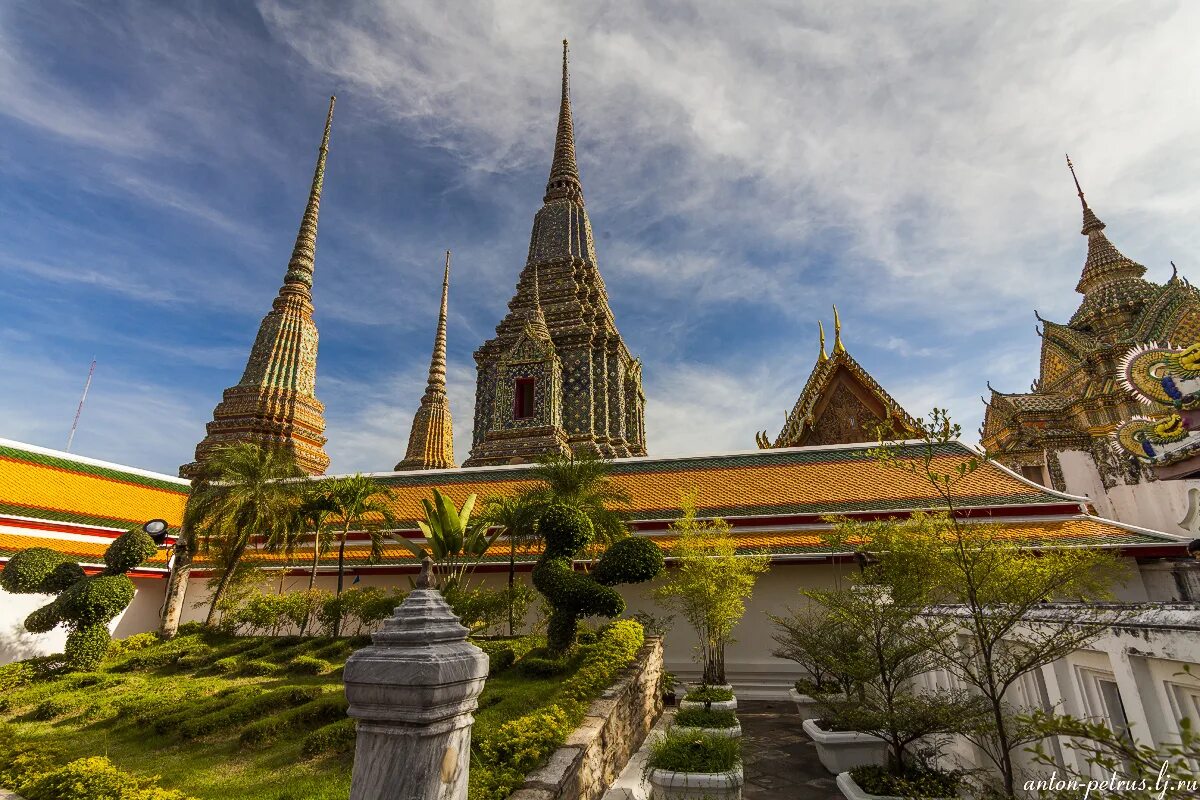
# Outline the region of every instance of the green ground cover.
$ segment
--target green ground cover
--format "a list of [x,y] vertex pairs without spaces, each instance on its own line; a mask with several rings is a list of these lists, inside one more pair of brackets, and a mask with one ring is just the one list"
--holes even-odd
[[[21,664],[0,666],[0,783],[12,787],[20,777],[2,765],[26,763],[29,752],[37,755],[39,771],[87,757],[106,756],[119,769],[141,779],[158,775],[158,786],[201,800],[343,800],[348,796],[354,744],[353,721],[346,717],[340,670],[354,648],[368,643],[368,638],[237,637],[192,628],[168,643],[146,634],[116,643],[96,672],[38,677]],[[475,724],[471,800],[502,797],[563,741],[582,716],[583,708],[628,664],[642,643],[641,627],[622,620],[557,664],[535,651],[528,669],[521,662],[536,641],[530,637],[480,643],[492,658],[492,671],[481,697]]]

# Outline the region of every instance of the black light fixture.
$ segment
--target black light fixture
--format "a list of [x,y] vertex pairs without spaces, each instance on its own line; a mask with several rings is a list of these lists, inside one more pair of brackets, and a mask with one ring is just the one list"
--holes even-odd
[[1193,559],[1200,560],[1200,539],[1193,539],[1187,546],[1187,552]]
[[854,552],[854,557],[860,569],[860,572],[864,572],[867,567],[876,565],[880,563],[879,559],[867,552],[859,550]]
[[169,526],[165,520],[156,518],[148,521],[142,527],[143,531],[149,535],[158,546],[163,546],[166,540]]

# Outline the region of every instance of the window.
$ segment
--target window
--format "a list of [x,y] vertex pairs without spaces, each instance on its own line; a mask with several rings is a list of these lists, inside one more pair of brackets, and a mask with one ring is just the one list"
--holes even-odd
[[519,420],[532,418],[535,414],[535,405],[534,401],[535,395],[535,378],[519,378],[514,380],[514,418]]
[[1033,482],[1044,485],[1043,469],[1041,465],[1026,465],[1021,467],[1021,473],[1024,478]]

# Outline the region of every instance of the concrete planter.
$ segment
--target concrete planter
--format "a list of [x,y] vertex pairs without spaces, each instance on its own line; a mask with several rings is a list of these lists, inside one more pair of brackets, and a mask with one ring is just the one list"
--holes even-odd
[[656,769],[651,769],[647,775],[651,788],[651,800],[742,800],[743,770],[739,765],[733,771],[726,773],[700,773],[678,772]]
[[[802,721],[815,718],[818,713],[817,708],[817,699],[811,696],[799,693],[794,687],[789,690],[789,695],[795,704]],[[842,693],[829,695],[831,699],[844,700],[846,696]]]
[[819,759],[825,768],[833,774],[843,773],[854,767],[868,765],[886,765],[888,749],[884,741],[872,735],[855,731],[837,732],[824,730],[818,727],[815,720],[809,719],[803,722],[803,730],[815,743]]
[[[735,696],[732,700],[726,701],[714,701],[710,703],[709,708],[714,711],[736,711],[737,707],[737,701]],[[702,701],[692,701],[684,699],[679,702],[678,707],[682,710],[693,708],[703,709],[706,704]],[[713,686],[709,688],[724,689],[732,692],[733,688],[730,684],[719,686]],[[688,690],[699,688],[698,686],[693,686]]]
[[[839,773],[836,779],[836,783],[839,789],[848,800],[906,800],[902,797],[889,795],[876,795],[867,792],[858,785],[848,771]],[[937,800],[954,800],[954,798],[938,798]]]
[[740,738],[742,735],[742,729],[739,722],[732,727],[724,728],[701,727],[680,725],[676,724],[676,728],[688,731],[694,731],[729,738]]

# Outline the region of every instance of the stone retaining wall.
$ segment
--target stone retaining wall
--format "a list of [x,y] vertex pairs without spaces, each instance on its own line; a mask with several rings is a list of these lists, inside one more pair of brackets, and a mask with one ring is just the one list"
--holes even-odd
[[590,707],[581,725],[570,734],[564,745],[555,752],[545,766],[528,776],[524,785],[510,796],[508,800],[599,800],[639,747],[662,711],[662,697],[659,684],[663,669],[662,639],[648,637],[636,660]]

